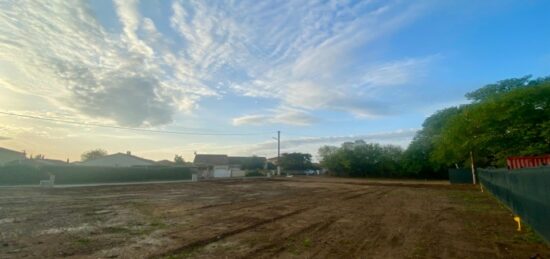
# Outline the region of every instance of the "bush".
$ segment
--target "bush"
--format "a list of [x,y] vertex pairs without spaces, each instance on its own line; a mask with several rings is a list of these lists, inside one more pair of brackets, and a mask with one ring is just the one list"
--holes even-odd
[[154,181],[186,180],[191,179],[192,169],[184,167],[95,167],[73,166],[52,166],[36,167],[21,165],[14,165],[0,167],[0,185],[37,185],[40,181],[49,179],[49,173],[55,175],[55,184],[77,184],[100,183],[135,182]]

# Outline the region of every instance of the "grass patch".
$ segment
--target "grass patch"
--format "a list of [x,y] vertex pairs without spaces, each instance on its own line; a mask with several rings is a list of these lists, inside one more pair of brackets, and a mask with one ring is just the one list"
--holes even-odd
[[514,241],[529,243],[534,244],[543,244],[545,243],[541,236],[538,235],[531,227],[526,224],[522,222],[522,232],[518,232],[518,234],[513,237]]
[[90,239],[86,238],[80,238],[76,240],[77,243],[82,245],[86,245],[90,243],[91,241]]
[[311,247],[312,243],[310,239],[309,238],[305,238],[303,241],[303,245],[306,249],[307,248]]
[[499,209],[506,208],[499,203],[496,199],[485,193],[484,193],[478,191],[462,190],[459,191],[450,191],[448,195],[451,201],[459,204],[468,212],[487,213],[491,213],[498,212]]
[[179,259],[194,258],[196,254],[200,249],[201,248],[196,247],[194,248],[187,249],[176,254],[170,255],[163,258],[165,259]]
[[105,232],[114,234],[125,233],[130,233],[131,231],[130,229],[123,227],[111,226],[113,227],[108,227],[103,229]]
[[516,228],[516,224],[513,220],[513,212],[495,197],[487,192],[482,192],[478,190],[455,190],[448,193],[449,198],[452,203],[459,205],[458,209],[462,212],[463,225],[471,232],[476,232],[483,231],[484,235],[494,242],[500,242],[520,244],[543,244],[546,242],[524,221],[521,222],[522,226],[521,232],[509,230]]

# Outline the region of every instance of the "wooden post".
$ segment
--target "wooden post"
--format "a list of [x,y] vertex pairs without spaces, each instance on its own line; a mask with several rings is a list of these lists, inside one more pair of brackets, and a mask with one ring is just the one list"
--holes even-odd
[[471,168],[473,184],[475,185],[476,183],[477,185],[475,169],[475,165],[474,160],[473,153],[470,149]]

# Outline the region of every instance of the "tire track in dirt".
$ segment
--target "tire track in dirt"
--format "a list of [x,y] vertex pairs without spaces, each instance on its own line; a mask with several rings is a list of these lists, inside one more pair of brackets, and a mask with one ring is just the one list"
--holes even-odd
[[[238,234],[261,226],[267,224],[272,223],[279,220],[299,214],[312,208],[300,208],[302,209],[295,210],[289,213],[284,214],[271,218],[259,221],[247,226],[220,233],[214,236],[197,240],[178,247],[167,252],[163,253],[157,256],[164,256],[164,257],[181,253],[187,250],[192,250],[197,248],[202,247],[214,242],[217,242],[228,237],[233,236]],[[157,257],[153,256],[152,259]]]
[[[309,225],[297,231],[291,233],[287,235],[282,238],[283,240],[287,239],[291,239],[296,237],[323,231],[333,224],[337,219],[336,217],[331,217],[329,219]],[[256,258],[260,257],[261,253],[277,247],[279,247],[275,251],[271,252],[268,257],[274,257],[278,255],[286,249],[288,245],[280,245],[280,243],[275,242],[275,243],[259,248],[252,252],[242,257],[243,258]]]
[[[324,202],[320,199],[316,202],[313,202],[313,207],[300,208],[300,209],[275,217],[259,221],[254,224],[228,231],[222,232],[213,236],[197,240],[169,251],[168,253],[162,254],[162,256],[167,256],[181,253],[203,247],[215,242],[218,242],[224,239],[262,226],[268,224],[293,216],[294,216],[314,208],[323,203]],[[238,206],[235,208],[230,208],[233,204],[240,204],[236,203],[212,204],[215,206],[205,206],[193,209],[196,210],[210,209],[224,207],[233,211],[243,211],[241,209],[253,207],[255,212],[256,213],[270,211],[277,207],[278,208],[292,207],[292,205],[297,204],[311,202],[309,197],[301,195],[301,196],[286,198],[274,197],[267,201],[258,203],[249,204],[242,206]],[[343,194],[349,194],[351,190],[340,191],[334,192],[330,190],[325,190],[322,192],[318,192],[319,198],[331,198],[333,203],[336,196],[338,197]],[[352,195],[353,197],[347,196],[343,198],[347,200],[359,197],[377,191],[374,190],[366,192],[362,190],[357,193]],[[202,228],[212,225],[207,223],[208,224],[202,224],[191,229],[181,230],[176,231],[168,235],[172,236],[182,231],[196,230]],[[293,235],[299,235],[300,233],[316,226],[315,224],[307,227],[303,230],[294,233]],[[239,214],[232,217],[233,218],[243,217],[245,215]],[[323,224],[325,229],[331,224]],[[224,222],[229,218],[223,218]],[[275,245],[267,245],[271,247]]]

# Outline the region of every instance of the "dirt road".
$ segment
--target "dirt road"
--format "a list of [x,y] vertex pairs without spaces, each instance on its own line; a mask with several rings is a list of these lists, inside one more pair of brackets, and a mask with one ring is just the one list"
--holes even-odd
[[416,182],[395,183],[390,181],[376,182],[357,180],[311,177],[274,180],[260,180],[138,185],[89,187],[60,189],[18,188],[0,189],[0,258],[163,258],[273,258],[524,258],[538,254],[550,259],[550,249],[530,231],[517,232],[510,213],[491,197],[475,188]]

